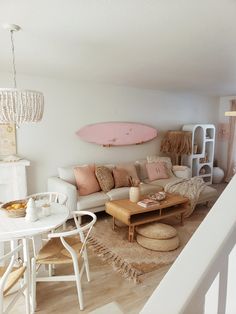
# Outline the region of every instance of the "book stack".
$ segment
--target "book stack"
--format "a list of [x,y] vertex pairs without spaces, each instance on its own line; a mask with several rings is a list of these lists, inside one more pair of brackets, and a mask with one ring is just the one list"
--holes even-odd
[[140,206],[145,207],[145,208],[150,207],[154,205],[159,205],[160,203],[158,201],[150,199],[146,198],[148,199],[143,199],[143,200],[138,202],[137,204]]

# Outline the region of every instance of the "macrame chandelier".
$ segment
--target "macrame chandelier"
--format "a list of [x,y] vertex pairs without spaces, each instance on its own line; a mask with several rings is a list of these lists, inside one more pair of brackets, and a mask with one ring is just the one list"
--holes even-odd
[[14,84],[14,88],[0,88],[0,123],[13,123],[17,126],[23,123],[37,122],[41,120],[43,115],[44,105],[44,98],[42,93],[37,91],[17,89],[16,78],[15,53],[13,35],[15,31],[19,31],[21,28],[17,25],[12,24],[10,25],[5,25],[4,28],[10,31],[11,40],[12,56],[13,76]]

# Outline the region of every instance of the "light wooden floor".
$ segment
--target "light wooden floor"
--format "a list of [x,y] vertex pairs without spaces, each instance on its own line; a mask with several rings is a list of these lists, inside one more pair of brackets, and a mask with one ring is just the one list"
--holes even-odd
[[[114,271],[111,266],[103,262],[89,250],[90,262],[91,281],[88,283],[85,275],[83,278],[83,292],[84,296],[85,310],[80,312],[78,304],[76,288],[75,283],[69,282],[59,283],[61,282],[39,283],[37,285],[37,314],[54,314],[64,313],[68,314],[83,313],[87,313],[108,303],[115,302],[117,303],[123,313],[139,313],[139,312],[153,291],[166,273],[170,266],[166,266],[145,276],[145,278],[141,284],[136,284],[121,277],[122,276]],[[16,304],[12,313],[16,314],[20,314],[24,313],[24,301],[22,297]],[[63,265],[63,268],[58,269],[57,273],[70,273],[72,267],[65,268]]]
[[[116,273],[111,266],[103,262],[91,251],[89,251],[90,262],[91,280],[90,284],[86,280],[86,276],[83,277],[83,287],[85,310],[80,312],[77,299],[77,295],[75,283],[71,282],[66,282],[62,283],[58,282],[52,283],[37,283],[37,301],[38,305],[37,310],[37,314],[57,314],[64,313],[68,314],[83,313],[88,313],[93,310],[111,302],[116,302],[123,313],[128,314],[134,314],[139,313],[145,303],[168,270],[170,266],[165,266],[154,272],[149,273],[145,278],[141,284],[136,284],[122,278],[120,274]],[[18,301],[12,313],[17,314],[25,313],[24,308],[24,301],[23,298]],[[64,268],[58,269],[58,273],[66,274],[71,272],[71,267]],[[217,190],[221,193],[226,185],[218,185]]]

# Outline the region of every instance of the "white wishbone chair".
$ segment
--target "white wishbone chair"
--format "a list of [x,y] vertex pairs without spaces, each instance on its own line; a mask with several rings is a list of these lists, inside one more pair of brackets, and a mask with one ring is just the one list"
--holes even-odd
[[[22,248],[22,243],[10,252],[0,258],[0,262],[5,262],[10,259],[10,261],[7,267],[0,267],[0,314],[7,313],[10,311],[18,299],[22,294],[26,293],[29,294],[25,298],[26,305],[26,309],[25,313],[30,313],[29,292],[29,286],[30,286],[29,282],[24,282],[23,277],[26,270],[26,266],[24,263],[20,266],[16,268],[14,266],[19,252]],[[16,294],[4,310],[4,298],[14,285],[20,281],[22,281],[20,286]]]
[[[81,278],[85,268],[88,282],[90,279],[89,266],[86,245],[86,243],[93,226],[96,221],[96,214],[86,211],[74,211],[72,213],[74,218],[76,229],[57,233],[51,233],[48,235],[49,241],[41,249],[36,257],[32,258],[32,290],[33,308],[36,309],[36,282],[51,281],[76,281],[77,291],[80,308],[82,311],[84,307],[81,283]],[[42,265],[49,265],[51,264],[56,265],[69,264],[73,264],[74,271],[74,275],[57,276],[37,277],[36,272],[36,268],[38,265],[38,269]],[[88,223],[82,226],[81,227],[79,222],[82,216],[89,216],[93,219]],[[80,259],[82,262],[82,267],[79,266]]]
[[63,205],[67,205],[66,204],[68,198],[67,195],[63,194],[64,193],[54,192],[41,192],[43,193],[38,193],[27,196],[27,199],[32,198],[37,202],[38,201],[46,202],[50,203],[53,202],[58,203]]
[[[37,193],[27,196],[27,199],[33,198],[33,199],[36,203],[36,205],[42,205],[46,203],[57,203],[65,206],[68,199],[67,195],[64,194],[59,192],[40,192],[42,193]],[[42,239],[39,237],[36,238],[38,239],[32,238],[33,249],[34,251],[34,256],[36,255],[36,251],[37,251],[36,247],[40,247],[41,249],[42,243]],[[48,270],[51,277],[53,271],[54,265],[49,265]],[[63,229],[66,229],[66,221],[63,225]],[[54,230],[51,231],[54,232]]]

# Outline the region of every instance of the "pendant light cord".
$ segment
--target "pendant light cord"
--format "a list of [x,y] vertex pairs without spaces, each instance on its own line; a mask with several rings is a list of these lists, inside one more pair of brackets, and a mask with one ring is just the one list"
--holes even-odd
[[12,62],[13,70],[13,74],[14,88],[17,88],[16,79],[16,72],[15,57],[15,50],[14,45],[13,32],[15,31],[11,30],[10,32],[11,36],[12,53]]

